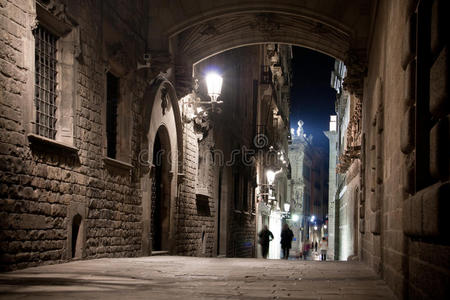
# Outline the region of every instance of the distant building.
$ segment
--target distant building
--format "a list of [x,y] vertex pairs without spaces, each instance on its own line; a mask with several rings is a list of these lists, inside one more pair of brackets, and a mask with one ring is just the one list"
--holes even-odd
[[326,234],[323,230],[327,222],[327,217],[328,209],[327,205],[328,197],[328,170],[326,160],[323,149],[312,146],[312,135],[307,135],[303,129],[303,122],[299,120],[297,130],[291,129],[292,142],[289,146],[289,159],[291,163],[291,179],[289,180],[288,191],[290,198],[290,217],[286,220],[293,230],[296,239],[293,244],[293,252],[298,253],[305,241],[312,242],[319,242],[320,238]]
[[361,102],[356,96],[346,91],[343,87],[343,82],[346,75],[346,68],[343,62],[336,60],[335,64],[335,68],[331,76],[331,86],[336,89],[337,95],[335,108],[337,116],[331,116],[330,121],[330,131],[325,133],[330,141],[330,167],[329,171],[330,183],[330,188],[329,192],[330,196],[329,217],[330,226],[329,230],[331,241],[329,241],[330,249],[335,258],[341,260],[346,260],[358,254],[358,240],[359,214],[358,210],[359,206],[360,174],[361,124],[360,126],[361,114]]
[[336,229],[335,224],[336,220],[335,218],[336,214],[335,210],[336,206],[335,204],[336,192],[337,186],[336,185],[337,173],[336,175],[337,152],[337,116],[333,114],[330,118],[330,123],[329,130],[323,133],[328,137],[329,141],[329,176],[328,183],[329,187],[328,192],[329,192],[328,219],[327,229],[328,235],[328,242],[329,250],[328,255],[329,259],[334,260],[335,258],[335,249]]

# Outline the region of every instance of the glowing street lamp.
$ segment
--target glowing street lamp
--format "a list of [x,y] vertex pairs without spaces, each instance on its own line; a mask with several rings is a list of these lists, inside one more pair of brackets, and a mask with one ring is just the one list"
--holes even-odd
[[284,203],[284,210],[285,212],[289,212],[290,208],[290,204],[288,203]]
[[206,76],[206,82],[207,86],[208,94],[211,98],[211,102],[217,102],[217,98],[220,96],[221,92],[222,85],[223,79],[221,76],[216,73],[212,72],[213,73],[208,73]]
[[314,229],[316,232],[318,229],[318,228],[315,224]]
[[266,171],[266,177],[269,185],[272,185],[274,182],[276,175],[282,171],[282,169],[278,170],[279,171],[274,171],[269,169],[269,170]]
[[299,215],[295,214],[292,216],[292,221],[296,222],[300,219]]
[[272,185],[275,179],[276,173],[274,171],[270,170],[269,169],[266,173],[267,180],[270,186],[271,185]]

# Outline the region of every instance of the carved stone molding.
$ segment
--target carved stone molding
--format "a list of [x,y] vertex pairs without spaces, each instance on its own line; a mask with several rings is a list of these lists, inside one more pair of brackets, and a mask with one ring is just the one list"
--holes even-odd
[[361,53],[363,51],[349,50],[344,61],[347,68],[347,74],[344,80],[343,85],[344,89],[348,91],[353,94],[360,99],[363,99],[363,88],[364,78],[367,73],[367,63],[365,57],[365,55]]
[[71,31],[73,26],[77,25],[75,21],[67,14],[65,5],[59,1],[53,0],[38,0],[36,3],[36,7],[37,19],[31,26],[33,30],[39,23],[43,23],[46,26],[52,28],[59,36],[63,36]]
[[279,23],[275,22],[274,23],[274,18],[273,14],[269,13],[261,13],[255,15],[255,21],[249,25],[251,26],[249,27],[256,29],[262,33],[267,35],[271,35],[274,32],[280,29],[281,25]]
[[37,4],[44,8],[45,9],[51,14],[59,20],[69,24],[71,23],[67,16],[65,12],[65,8],[64,4],[59,2],[60,1],[52,0],[37,0]]
[[219,32],[217,28],[212,24],[210,23],[208,23],[204,26],[206,27],[199,32],[202,36],[215,36],[219,34]]
[[129,59],[130,55],[128,55],[127,51],[127,47],[123,43],[117,42],[118,43],[108,44],[106,46],[107,59],[108,63],[114,72],[121,76],[122,76],[129,72],[132,65],[131,61]]
[[177,94],[178,98],[182,98],[191,93],[193,88],[194,84],[191,71],[192,69],[183,64],[183,65],[179,64],[175,64],[175,78],[176,83],[175,87]]
[[173,63],[173,61],[172,57],[170,53],[166,51],[150,50],[149,52],[151,55],[151,68],[153,72],[158,74],[158,73],[162,72],[163,73],[167,73],[168,69],[172,67]]
[[168,92],[166,87],[162,87],[164,88],[161,88],[161,106],[162,114],[165,115],[168,108],[168,102],[169,104],[168,97]]

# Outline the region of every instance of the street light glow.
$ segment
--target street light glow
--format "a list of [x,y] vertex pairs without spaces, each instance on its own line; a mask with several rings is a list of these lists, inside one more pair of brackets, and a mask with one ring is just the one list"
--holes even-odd
[[267,180],[270,185],[272,185],[275,179],[275,175],[276,175],[274,171],[270,170],[269,169],[266,173]]
[[211,102],[216,102],[221,93],[221,91],[223,79],[221,76],[214,72],[213,72],[206,74],[206,80],[208,92],[208,94],[211,98]]
[[299,219],[300,218],[299,215],[295,214],[292,216],[292,221],[297,222]]
[[314,226],[314,230],[318,230],[318,227],[316,226]]
[[288,203],[284,203],[284,210],[285,212],[289,212],[290,208],[290,204]]

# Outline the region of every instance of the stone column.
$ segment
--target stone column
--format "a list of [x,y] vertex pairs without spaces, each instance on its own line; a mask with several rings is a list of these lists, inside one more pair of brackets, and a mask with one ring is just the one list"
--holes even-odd
[[336,144],[337,136],[337,131],[327,131],[323,133],[328,137],[329,141],[329,196],[328,219],[328,244],[329,248],[328,255],[331,260],[335,260],[336,246],[336,210],[335,212],[336,202],[335,200],[336,196],[336,174],[337,152]]

